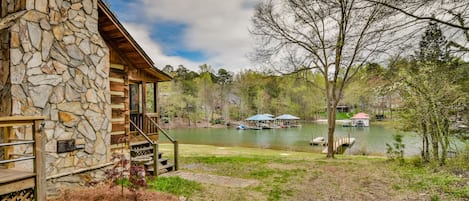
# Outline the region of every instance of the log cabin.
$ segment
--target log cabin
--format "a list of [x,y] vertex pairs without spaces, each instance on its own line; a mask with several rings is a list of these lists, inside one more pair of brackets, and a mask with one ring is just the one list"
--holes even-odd
[[[79,185],[104,178],[103,169],[113,165],[112,154],[116,152],[126,153],[133,163],[145,165],[150,173],[158,175],[160,171],[169,171],[177,169],[177,142],[158,126],[158,83],[172,80],[170,76],[156,68],[152,60],[131,36],[105,3],[100,0],[0,0],[0,50],[0,200],[21,200],[26,199],[45,200],[47,194],[52,195],[63,188]],[[175,158],[172,165],[158,153],[159,134],[166,136],[174,145]]]

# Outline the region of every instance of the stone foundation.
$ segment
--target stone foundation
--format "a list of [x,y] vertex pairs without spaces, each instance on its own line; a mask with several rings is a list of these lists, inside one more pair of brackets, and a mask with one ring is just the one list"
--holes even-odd
[[105,167],[91,171],[62,177],[54,179],[47,180],[46,184],[47,188],[46,187],[47,198],[50,199],[61,195],[61,193],[68,189],[73,189],[79,187],[84,187],[96,184],[100,182],[105,180],[107,177],[105,172],[108,167]]
[[[48,176],[69,172],[74,170],[103,164],[109,161],[109,151],[111,125],[110,121],[111,117],[109,79],[109,50],[98,31],[98,13],[97,0],[26,0],[26,11],[14,20],[14,24],[8,29],[9,36],[9,66],[10,74],[7,83],[11,83],[11,115],[18,116],[36,116],[41,115],[49,118],[44,123],[44,132],[46,140],[46,172]],[[57,154],[57,141],[74,139],[77,145],[83,145],[84,149]],[[18,138],[22,137],[22,131],[17,131]]]

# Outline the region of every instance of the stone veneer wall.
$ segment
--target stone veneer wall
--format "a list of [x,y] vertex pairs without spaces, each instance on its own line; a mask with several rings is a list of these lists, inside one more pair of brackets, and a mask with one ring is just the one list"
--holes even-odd
[[[10,34],[10,74],[12,101],[12,115],[43,115],[50,119],[45,121],[44,131],[47,142],[45,146],[46,156],[46,172],[48,176],[94,166],[108,162],[111,125],[110,121],[111,117],[109,79],[109,50],[98,31],[98,13],[97,0],[26,0],[26,12],[15,21],[14,25],[9,28]],[[58,154],[57,149],[57,140],[67,140],[75,139],[77,145],[84,145],[84,149]]]

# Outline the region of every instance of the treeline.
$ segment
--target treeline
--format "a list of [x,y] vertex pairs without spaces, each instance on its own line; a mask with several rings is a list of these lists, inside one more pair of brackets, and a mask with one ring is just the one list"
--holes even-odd
[[[183,118],[189,124],[192,122],[209,121],[213,123],[217,123],[243,120],[252,115],[259,113],[268,113],[276,115],[287,113],[299,116],[303,119],[310,120],[317,119],[319,113],[324,111],[324,97],[319,88],[314,86],[314,79],[320,78],[310,72],[305,72],[289,75],[280,76],[270,73],[248,70],[235,74],[223,68],[216,71],[209,65],[204,64],[200,66],[198,72],[192,71],[181,65],[176,68],[172,66],[168,65],[162,70],[174,77],[172,82],[162,83],[159,86],[160,113],[163,119]],[[315,93],[310,93],[316,89]]]
[[[163,70],[174,78],[171,82],[159,83],[159,110],[163,121],[170,121],[178,118],[184,120],[188,125],[203,121],[218,123],[233,121],[241,121],[250,116],[260,113],[267,113],[275,115],[288,114],[298,116],[307,121],[325,118],[325,101],[323,79],[321,74],[310,71],[303,71],[286,75],[250,70],[243,71],[236,74],[220,67],[217,71],[205,63],[199,67],[199,71],[193,71],[181,65],[176,68],[167,64]],[[345,107],[348,113],[366,112],[373,116],[377,114],[382,115],[389,119],[393,117],[393,112],[399,111],[402,100],[396,91],[389,90],[384,87],[391,83],[394,69],[387,68],[375,63],[371,63],[358,70],[355,77],[347,87],[339,105]]]
[[[441,164],[445,163],[448,151],[452,149],[451,137],[456,136],[463,140],[469,140],[468,130],[469,64],[453,53],[441,29],[434,23],[430,23],[421,38],[418,49],[411,55],[402,57],[396,56],[389,60],[386,66],[372,63],[351,68],[355,73],[353,78],[346,86],[339,105],[347,107],[349,112],[368,112],[373,118],[375,114],[401,122],[401,129],[415,131],[422,136],[422,158],[426,161],[437,161]],[[305,120],[312,120],[324,115],[325,106],[324,83],[322,75],[311,70],[307,70],[286,74],[278,74],[270,72],[244,71],[235,74],[223,68],[216,71],[209,65],[200,65],[198,72],[192,71],[183,66],[173,67],[168,65],[163,70],[175,78],[170,82],[160,84],[160,113],[163,121],[169,121],[175,118],[183,119],[188,125],[203,121],[214,123],[221,123],[233,121],[241,121],[252,115],[260,113],[268,113],[276,115],[287,113],[298,116]]]
[[[421,156],[424,162],[436,161],[441,165],[446,163],[448,153],[459,151],[454,142],[455,137],[464,142],[469,142],[469,131],[468,127],[469,111],[468,101],[469,97],[469,63],[458,57],[455,51],[451,49],[450,43],[445,37],[443,32],[436,23],[429,23],[420,40],[418,49],[411,55],[403,57],[396,56],[390,60],[388,65],[384,67],[377,64],[370,64],[361,69],[345,92],[344,102],[360,102],[374,96],[374,110],[386,114],[394,111],[401,130],[414,131],[422,136],[422,149]],[[389,112],[385,112],[385,108],[389,108]]]

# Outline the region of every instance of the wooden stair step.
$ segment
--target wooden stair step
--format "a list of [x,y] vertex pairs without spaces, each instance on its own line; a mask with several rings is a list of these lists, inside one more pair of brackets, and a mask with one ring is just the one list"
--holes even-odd
[[4,184],[12,182],[30,178],[34,178],[36,175],[35,173],[26,171],[22,171],[11,169],[0,168],[0,186]]
[[153,158],[153,154],[145,154],[147,155],[142,155],[134,157],[131,157],[131,161],[140,161],[144,159],[148,159],[147,158],[151,159]]
[[149,150],[153,150],[153,147],[145,147],[141,148],[131,148],[130,151],[133,152],[144,151]]
[[135,146],[149,144],[151,147],[151,143],[147,141],[140,141],[138,142],[130,142],[129,145],[131,146]]
[[[165,164],[167,165],[159,166],[159,170],[173,171],[172,170],[174,169],[174,165],[172,164]],[[152,172],[154,172],[154,169],[155,168],[151,167],[147,169],[147,171]]]
[[[152,160],[153,156],[153,153],[149,154],[147,154],[134,157],[131,157],[131,161],[135,160],[133,159],[137,160],[141,160],[147,158],[151,158]],[[162,154],[162,152],[158,152],[158,158],[161,158]]]
[[[158,159],[158,161],[161,165],[165,165],[168,164],[169,159],[167,158],[162,158]],[[145,163],[144,165],[149,166],[153,166],[153,160],[150,161]]]

